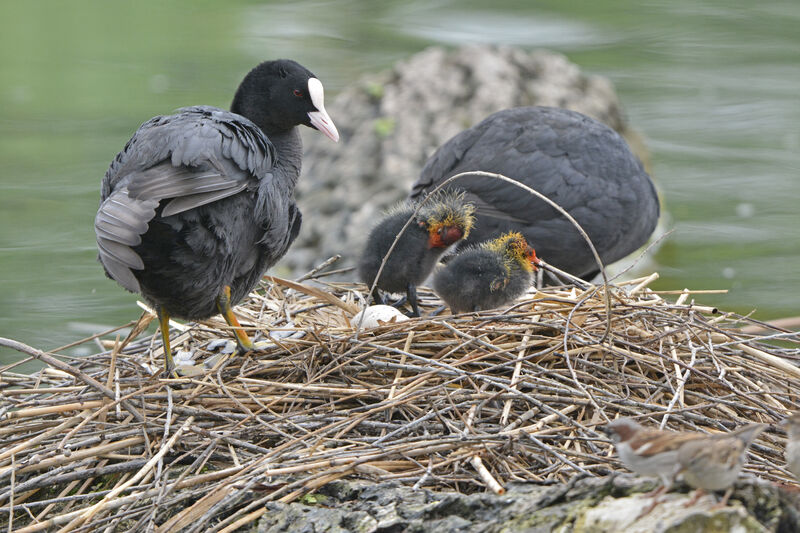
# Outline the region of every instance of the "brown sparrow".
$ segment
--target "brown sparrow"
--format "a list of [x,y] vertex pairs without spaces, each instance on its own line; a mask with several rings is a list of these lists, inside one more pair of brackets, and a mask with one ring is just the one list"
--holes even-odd
[[729,433],[708,435],[685,442],[680,446],[677,456],[681,473],[688,484],[697,489],[694,496],[684,505],[688,507],[696,503],[704,491],[727,490],[722,500],[714,507],[725,507],[732,491],[732,486],[740,473],[746,459],[747,450],[758,435],[767,428],[768,424],[748,424]]
[[662,482],[662,486],[650,493],[654,498],[654,503],[647,511],[651,510],[656,503],[655,498],[669,489],[674,481],[679,469],[678,460],[678,454],[680,447],[688,442],[704,437],[703,434],[692,432],[677,432],[646,428],[629,418],[621,418],[613,421],[602,428],[613,440],[620,460],[628,469],[642,476],[658,476]]
[[800,411],[792,414],[781,422],[781,425],[785,426],[788,438],[785,454],[787,468],[800,482]]

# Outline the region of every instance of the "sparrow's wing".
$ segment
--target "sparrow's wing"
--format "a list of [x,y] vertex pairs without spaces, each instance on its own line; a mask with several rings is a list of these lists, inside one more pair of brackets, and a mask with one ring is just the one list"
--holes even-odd
[[643,457],[648,457],[667,452],[675,451],[679,449],[688,442],[704,437],[703,433],[685,432],[680,433],[676,432],[657,430],[643,430],[638,432],[629,442],[632,450],[639,455]]

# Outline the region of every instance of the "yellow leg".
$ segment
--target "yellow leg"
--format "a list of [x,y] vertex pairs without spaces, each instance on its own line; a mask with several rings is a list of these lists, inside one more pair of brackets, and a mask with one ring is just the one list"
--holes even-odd
[[230,302],[230,286],[225,286],[222,292],[217,299],[217,306],[220,313],[230,327],[231,326],[241,352],[245,352],[254,350],[254,345],[234,314]]
[[172,357],[169,333],[169,313],[160,306],[156,306],[157,314],[162,338],[165,361],[165,370],[167,375],[177,377],[174,361]]

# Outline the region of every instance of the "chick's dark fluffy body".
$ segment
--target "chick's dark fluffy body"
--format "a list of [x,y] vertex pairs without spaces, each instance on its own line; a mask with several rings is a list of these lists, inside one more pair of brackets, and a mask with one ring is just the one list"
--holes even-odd
[[472,312],[497,308],[513,301],[524,293],[532,283],[532,274],[515,261],[509,261],[503,255],[482,246],[468,248],[455,256],[436,272],[433,282],[434,291],[444,300],[454,313]]
[[[409,284],[416,285],[421,284],[432,271],[438,259],[446,248],[429,248],[429,232],[414,219],[400,238],[382,270],[377,286],[381,290],[394,293],[405,292]],[[358,265],[358,273],[363,282],[371,286],[375,279],[384,257],[389,250],[397,235],[414,212],[413,208],[406,208],[390,214],[374,227],[368,236],[364,251]]]

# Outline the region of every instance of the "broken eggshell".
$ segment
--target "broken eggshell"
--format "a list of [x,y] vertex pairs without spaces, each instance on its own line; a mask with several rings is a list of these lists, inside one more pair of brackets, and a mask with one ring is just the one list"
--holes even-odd
[[[364,329],[369,329],[392,323],[402,322],[408,320],[408,317],[394,307],[386,305],[374,305],[366,308],[354,315],[350,321],[353,327],[360,327]],[[363,324],[361,322],[363,314]]]

